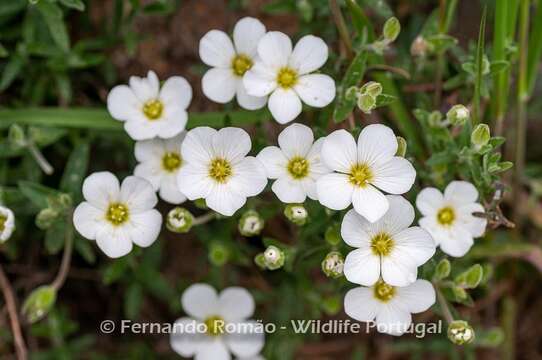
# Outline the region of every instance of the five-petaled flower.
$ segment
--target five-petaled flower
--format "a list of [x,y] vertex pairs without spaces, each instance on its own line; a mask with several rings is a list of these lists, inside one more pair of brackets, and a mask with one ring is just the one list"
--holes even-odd
[[146,180],[133,176],[126,177],[121,185],[116,177],[109,172],[97,172],[86,178],[83,184],[83,195],[86,201],[78,205],[73,214],[73,223],[78,232],[84,237],[90,240],[95,240],[99,248],[108,256],[112,258],[119,258],[131,252],[134,243],[142,247],[148,247],[156,240],[160,232],[162,221],[162,216],[155,208],[158,200],[152,185]]
[[259,153],[257,157],[263,164],[270,179],[276,179],[272,186],[272,190],[283,203],[300,203],[304,202],[307,196],[313,200],[317,200],[316,184],[316,180],[321,176],[331,171],[322,163],[320,156],[321,149],[324,139],[322,138],[314,142],[314,136],[312,130],[307,126],[300,124],[292,124],[286,128],[279,134],[278,139],[279,147],[273,146],[269,146],[265,148]]
[[124,128],[131,138],[135,140],[144,140],[156,137],[165,138],[171,138],[181,133],[185,128],[188,117],[186,110],[190,103],[192,96],[192,90],[190,85],[184,77],[176,76],[167,79],[161,88],[158,77],[153,71],[149,71],[146,78],[132,76],[129,80],[129,85],[117,85],[108,93],[107,106],[112,118],[124,122]]
[[443,195],[437,188],[425,188],[417,195],[416,206],[423,216],[419,221],[419,225],[430,233],[436,243],[444,253],[456,257],[464,256],[473,245],[473,238],[483,236],[487,225],[487,218],[475,216],[474,213],[478,213],[482,216],[485,211],[483,206],[477,202],[478,196],[478,191],[471,183],[463,181],[452,181],[446,188]]
[[412,205],[406,200],[400,196],[388,194],[387,199],[390,205],[389,209],[379,221],[372,223],[366,220],[352,209],[344,217],[341,228],[341,236],[347,244],[358,249],[352,251],[347,255],[344,266],[344,276],[351,282],[367,286],[373,285],[381,278],[387,283],[394,286],[407,286],[417,279],[417,268],[428,260],[434,255],[436,248],[433,240],[428,232],[419,227],[409,227],[414,220],[415,213]]

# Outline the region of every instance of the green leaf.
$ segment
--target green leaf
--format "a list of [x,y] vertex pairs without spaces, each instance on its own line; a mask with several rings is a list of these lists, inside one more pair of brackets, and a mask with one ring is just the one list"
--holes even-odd
[[449,35],[445,34],[436,34],[427,37],[426,40],[430,45],[432,51],[436,53],[443,53],[450,49],[458,43],[457,39]]
[[351,113],[356,105],[356,99],[351,99],[347,98],[347,90],[353,86],[359,85],[365,73],[368,56],[368,52],[362,49],[356,56],[348,68],[343,79],[338,87],[338,94],[333,115],[335,123],[339,123],[345,120],[347,116]]
[[69,51],[70,44],[69,37],[66,26],[63,19],[63,14],[61,8],[57,4],[47,1],[41,1],[35,5],[41,14],[49,30],[51,36],[56,44],[62,51],[67,52]]
[[376,107],[381,107],[389,105],[393,103],[397,100],[397,97],[391,95],[385,94],[381,94],[377,97],[376,102]]
[[383,30],[383,35],[385,39],[389,42],[391,42],[395,41],[397,37],[398,37],[401,30],[401,26],[399,20],[395,17],[391,17],[385,22]]
[[355,0],[346,0],[346,3],[350,11],[349,12],[352,18],[352,22],[359,38],[362,38],[364,33],[367,33],[367,37],[368,36],[374,33],[373,27],[369,20]]
[[109,285],[119,280],[126,272],[129,268],[128,257],[123,257],[110,262],[103,272],[103,281],[105,285]]
[[509,61],[502,60],[500,61],[495,61],[491,62],[490,67],[490,74],[493,75],[499,74],[499,73],[508,69],[509,69],[510,65]]
[[79,202],[81,195],[81,190],[83,181],[87,172],[90,153],[90,147],[88,143],[81,143],[73,150],[65,167],[63,175],[60,184],[60,189],[65,192],[71,195],[76,203]]
[[18,187],[22,194],[32,203],[41,209],[43,209],[49,206],[48,197],[58,197],[61,193],[58,191],[40,184],[27,181],[18,181]]
[[0,80],[0,91],[7,89],[17,77],[23,68],[25,61],[23,57],[18,54],[14,54],[9,61],[2,72],[2,76]]
[[74,241],[74,248],[79,255],[88,263],[90,264],[94,264],[96,260],[96,256],[94,250],[92,246],[92,242],[88,240],[76,235]]
[[505,338],[505,334],[501,328],[496,327],[485,331],[476,330],[476,336],[474,344],[478,347],[483,347],[494,348],[500,346]]
[[84,11],[85,9],[85,5],[83,1],[81,0],[60,0],[60,3],[65,6],[65,7],[74,9],[80,11]]
[[5,47],[0,43],[0,58],[4,58],[8,56],[9,54],[9,53]]
[[137,283],[132,283],[128,288],[125,293],[124,302],[124,313],[128,319],[137,319],[140,312],[141,306],[143,302],[143,289],[141,285]]
[[448,277],[451,271],[451,264],[449,260],[447,259],[442,259],[436,266],[433,278],[436,280],[442,280]]
[[477,287],[480,283],[483,277],[483,267],[479,264],[475,264],[465,271],[455,277],[454,281],[457,286],[468,289],[473,289]]
[[484,63],[485,53],[484,55],[485,41],[486,20],[487,16],[487,7],[484,7],[484,9],[480,25],[478,40],[476,51],[476,56],[475,61],[476,67],[475,84],[473,102],[473,113],[472,120],[474,125],[481,122],[481,114],[480,109],[481,95],[482,83],[484,72]]
[[58,253],[64,246],[66,236],[66,232],[71,224],[67,224],[65,217],[60,217],[58,221],[54,222],[52,226],[46,231],[45,236],[45,246],[48,253],[52,255]]

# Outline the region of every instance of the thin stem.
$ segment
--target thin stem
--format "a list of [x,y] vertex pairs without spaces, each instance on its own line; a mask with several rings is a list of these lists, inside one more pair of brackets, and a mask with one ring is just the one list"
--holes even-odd
[[9,314],[12,331],[14,339],[15,348],[18,360],[27,360],[27,351],[24,339],[22,333],[17,311],[15,299],[11,285],[8,279],[5,274],[0,263],[0,286],[5,299],[7,309]]
[[26,146],[32,156],[42,170],[45,174],[49,175],[53,174],[54,170],[54,169],[35,144],[30,140],[29,139]]
[[410,74],[407,70],[385,64],[374,64],[367,68],[367,71],[376,70],[383,70],[394,73],[403,77],[408,80],[412,79]]
[[206,223],[216,218],[216,213],[212,212],[210,212],[208,213],[195,218],[193,222],[193,226],[201,225]]
[[[73,228],[70,224],[68,227],[65,234],[65,243],[63,255],[58,273],[51,285],[57,292],[63,285],[67,277],[70,267],[73,249],[74,236],[73,232]],[[68,211],[68,224],[70,223],[72,215],[72,211]]]
[[[444,58],[444,53],[440,51],[437,55],[436,69],[435,76],[435,84],[436,84],[434,96],[434,106],[439,107],[441,101],[442,93],[442,81],[445,63]],[[439,33],[442,34],[446,31],[445,27],[446,21],[446,0],[440,0],[439,13]]]
[[442,311],[443,311],[443,315],[448,324],[452,323],[454,320],[454,318],[449,308],[448,304],[439,287],[437,284],[433,284],[436,290],[437,300]]
[[350,37],[349,32],[347,27],[339,5],[336,0],[329,0],[329,4],[332,15],[336,26],[342,41],[345,46],[348,58],[353,58],[354,54]]

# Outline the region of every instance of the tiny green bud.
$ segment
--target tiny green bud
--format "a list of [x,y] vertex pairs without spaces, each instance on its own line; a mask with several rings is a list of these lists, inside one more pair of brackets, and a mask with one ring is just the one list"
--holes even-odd
[[209,253],[209,260],[213,265],[218,266],[222,266],[228,261],[230,253],[227,247],[223,244],[219,242],[214,242],[210,244]]
[[287,205],[284,211],[284,215],[292,222],[297,225],[301,226],[305,224],[307,220],[308,216],[308,212],[305,207],[301,204],[290,204],[288,205]]
[[377,82],[371,81],[362,86],[360,90],[360,92],[362,95],[366,94],[372,96],[373,98],[377,98],[378,96],[382,94],[383,89],[381,84]]
[[422,57],[426,56],[429,46],[428,42],[427,42],[423,36],[420,35],[416,37],[416,38],[411,45],[410,52],[412,56]]
[[455,320],[449,324],[447,334],[451,342],[457,345],[462,345],[470,343],[475,339],[475,333],[472,327],[466,321],[460,320]]
[[28,322],[32,324],[40,320],[47,315],[54,305],[56,300],[56,289],[49,285],[45,285],[37,288],[31,292],[24,302],[21,309],[23,315]]
[[189,232],[193,224],[194,217],[186,208],[176,207],[169,211],[167,216],[167,220],[166,225],[167,229],[173,232],[178,233],[185,233]]
[[267,268],[265,260],[264,253],[260,253],[255,256],[254,260],[256,264],[260,269],[264,270]]
[[343,274],[344,262],[344,258],[342,254],[336,251],[331,251],[333,252],[328,253],[322,262],[321,266],[324,273],[327,277],[336,278],[340,278]]
[[470,117],[470,113],[468,109],[463,105],[458,104],[460,105],[455,105],[448,111],[446,116],[448,121],[453,125],[458,126],[462,126]]
[[8,139],[11,145],[15,147],[22,147],[26,146],[26,137],[23,128],[17,124],[14,124],[10,126],[8,134]]
[[395,17],[391,17],[385,22],[383,30],[383,35],[386,40],[386,41],[391,42],[395,41],[399,34],[401,29],[401,26],[399,20]]
[[401,136],[397,136],[398,148],[396,153],[395,156],[404,157],[405,157],[407,149],[407,144],[406,140],[402,137]]
[[49,229],[57,220],[59,218],[60,214],[58,211],[48,207],[48,208],[43,209],[37,214],[35,222],[37,227],[43,230]]
[[63,193],[58,196],[58,204],[63,208],[61,209],[66,210],[72,207],[73,203],[72,197],[69,194]]
[[329,316],[333,316],[338,314],[341,309],[342,303],[340,296],[329,296],[331,297],[327,297],[322,300],[322,308],[327,315]]
[[358,106],[362,112],[363,111],[366,114],[370,114],[372,110],[376,107],[376,98],[368,94],[362,94],[358,99]]
[[238,229],[241,235],[248,237],[256,236],[260,234],[263,229],[265,224],[264,220],[257,212],[253,210],[249,210],[244,213],[240,219],[238,225]]
[[442,259],[437,265],[435,269],[434,276],[435,280],[440,280],[444,279],[449,276],[449,275],[451,271],[451,264],[449,260],[447,259]]
[[428,122],[431,127],[439,127],[441,123],[442,119],[442,113],[441,115],[440,111],[434,110],[436,111],[431,112],[428,117]]
[[488,125],[482,123],[477,125],[471,134],[471,142],[476,148],[480,148],[488,143],[491,137],[490,133],[490,129]]
[[285,255],[283,251],[275,246],[271,245],[264,251],[263,255],[266,267],[270,270],[275,270],[280,268],[284,265],[285,259]]
[[355,86],[352,86],[346,90],[345,94],[345,98],[350,101],[356,100],[357,97],[360,90],[359,88]]
[[325,234],[325,239],[328,244],[332,246],[336,246],[340,244],[341,241],[340,228],[339,224],[333,224],[326,229]]

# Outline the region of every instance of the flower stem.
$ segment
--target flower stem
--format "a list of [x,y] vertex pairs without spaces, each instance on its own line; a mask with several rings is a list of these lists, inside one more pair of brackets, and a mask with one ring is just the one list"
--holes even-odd
[[210,212],[195,218],[193,222],[193,226],[200,225],[204,224],[216,218],[216,214],[214,212]]
[[29,140],[28,139],[26,146],[32,156],[42,170],[45,174],[49,175],[53,174],[54,170],[54,169],[38,148],[34,143],[33,141]]
[[437,300],[441,309],[443,313],[443,315],[448,324],[452,323],[454,320],[454,318],[452,314],[448,305],[448,303],[441,291],[438,285],[434,283],[435,291],[436,289]]
[[67,227],[65,235],[65,243],[64,250],[59,271],[57,275],[51,285],[57,292],[63,285],[67,277],[70,268],[71,260],[73,249],[73,245],[74,237],[73,228],[71,224],[72,211],[69,211],[67,217]]
[[336,26],[342,41],[346,49],[348,59],[349,58],[353,58],[354,54],[352,44],[346,24],[339,5],[336,0],[329,0],[329,4],[332,15]]

